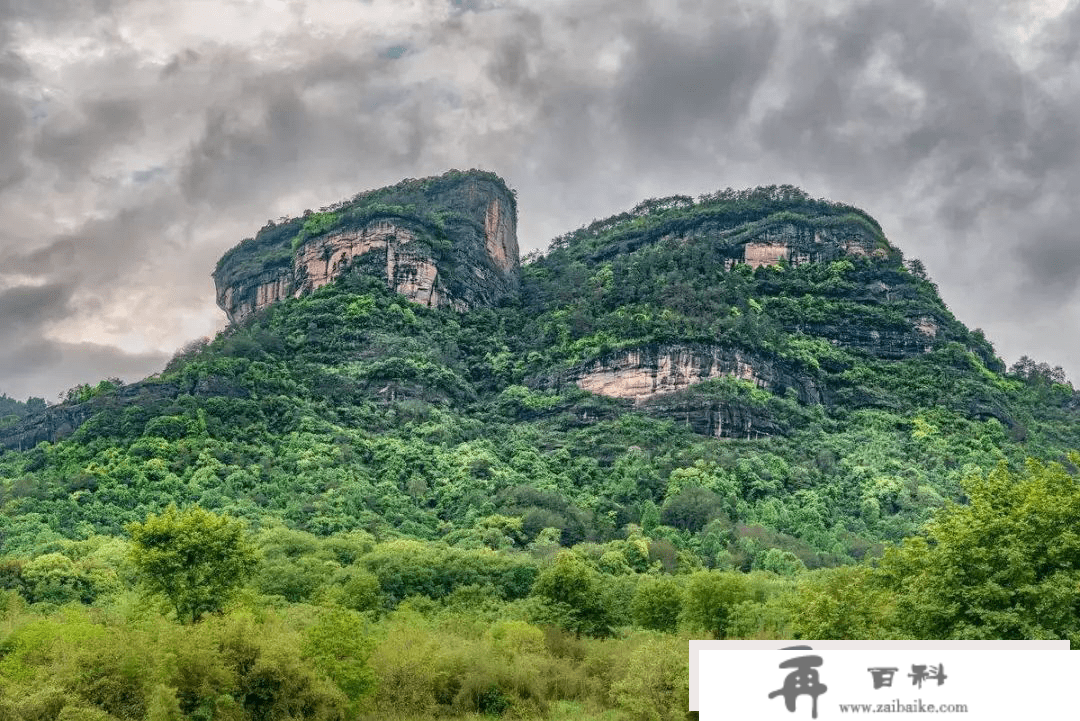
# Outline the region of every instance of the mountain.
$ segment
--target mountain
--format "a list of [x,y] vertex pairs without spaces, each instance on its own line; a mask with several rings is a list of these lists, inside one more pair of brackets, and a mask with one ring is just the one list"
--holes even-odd
[[1080,400],[1062,372],[1026,358],[1007,370],[984,335],[952,316],[919,261],[905,259],[869,214],[786,186],[655,199],[555,239],[546,251],[518,259],[515,194],[491,172],[455,171],[364,193],[315,213],[271,223],[224,255],[214,272],[218,302],[231,320],[225,332],[183,348],[160,373],[128,386],[115,379],[75,387],[59,405],[0,403],[0,582],[6,624],[0,634],[0,716],[7,718],[405,719],[499,714],[523,718],[684,719],[687,638],[1063,638],[1080,648],[1080,540],[1068,530],[1080,511]]
[[[268,226],[224,255],[215,272],[219,302],[234,322],[210,344],[177,356],[161,374],[129,386],[104,382],[0,431],[4,468],[12,479],[3,520],[8,543],[21,548],[84,526],[108,534],[173,500],[223,510],[259,523],[270,517],[318,534],[357,528],[429,539],[468,536],[477,519],[496,513],[523,519],[525,544],[547,527],[558,529],[565,544],[611,538],[656,504],[671,544],[712,564],[719,549],[748,569],[771,546],[794,552],[809,567],[858,559],[868,547],[912,533],[944,499],[958,497],[962,473],[1027,455],[1054,459],[1080,444],[1076,396],[1070,387],[1037,374],[1008,374],[987,340],[951,315],[917,261],[907,263],[867,213],[786,186],[657,199],[554,240],[547,252],[518,263],[514,194],[492,173],[454,172],[366,193],[322,211]],[[695,518],[678,518],[684,482],[708,493]],[[702,529],[723,526],[724,548],[702,551]]]
[[491,304],[517,291],[519,261],[516,234],[516,198],[502,180],[492,174],[451,172],[436,178],[404,181],[395,186],[359,194],[351,200],[277,224],[270,222],[253,238],[246,239],[223,256],[214,272],[218,303],[234,324],[281,299],[298,296],[323,286],[356,264],[377,276],[384,276],[389,287],[412,301],[431,307],[449,306],[462,311]]

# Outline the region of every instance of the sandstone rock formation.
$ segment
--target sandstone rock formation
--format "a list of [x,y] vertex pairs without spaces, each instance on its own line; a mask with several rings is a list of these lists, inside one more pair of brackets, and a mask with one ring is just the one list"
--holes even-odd
[[754,234],[752,239],[742,244],[742,261],[754,268],[764,265],[774,265],[783,260],[795,265],[807,262],[826,262],[846,256],[864,257],[868,256],[887,257],[887,250],[879,247],[876,240],[870,232],[858,226],[846,226],[841,229],[800,226],[793,223],[781,223]]
[[583,390],[629,401],[634,408],[690,426],[695,432],[716,437],[749,438],[780,434],[784,430],[762,407],[737,399],[720,399],[687,392],[702,382],[727,377],[747,381],[778,396],[784,396],[791,390],[803,404],[821,404],[826,402],[825,392],[810,375],[798,371],[780,362],[738,349],[704,344],[664,344],[617,351],[563,372],[533,379],[531,383],[534,387],[549,389],[572,383]]
[[329,283],[361,259],[366,270],[383,276],[388,286],[415,302],[434,307],[450,307],[460,311],[491,305],[518,288],[519,254],[516,236],[516,201],[503,181],[489,173],[452,171],[440,177],[414,181],[362,195],[339,206],[334,228],[304,238],[302,217],[279,225],[271,225],[227,254],[214,273],[218,304],[235,324],[275,302],[307,293]]
[[635,405],[645,405],[656,396],[676,392],[703,381],[724,377],[731,377],[751,382],[759,387],[782,396],[791,387],[803,403],[822,403],[823,395],[812,379],[798,374],[774,361],[736,349],[705,345],[678,345],[648,345],[642,348],[618,351],[582,365],[556,377],[543,381],[540,385],[559,385],[571,382],[584,390],[611,397],[631,399]]

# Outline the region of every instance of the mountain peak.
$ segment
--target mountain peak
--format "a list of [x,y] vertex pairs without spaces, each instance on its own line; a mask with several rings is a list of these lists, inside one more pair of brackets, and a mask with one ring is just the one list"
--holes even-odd
[[487,171],[453,171],[423,179],[407,179],[395,185],[359,193],[350,200],[277,223],[270,222],[253,238],[246,239],[223,256],[214,273],[218,304],[235,324],[275,302],[316,290],[356,266],[384,279],[389,287],[417,303],[431,307],[451,307],[461,311],[491,305],[517,289],[519,268],[515,195],[500,177]]

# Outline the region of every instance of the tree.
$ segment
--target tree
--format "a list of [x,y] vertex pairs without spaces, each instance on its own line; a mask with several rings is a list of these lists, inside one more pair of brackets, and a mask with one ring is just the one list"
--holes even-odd
[[643,532],[647,535],[651,533],[660,523],[660,515],[658,509],[653,501],[650,499],[643,504],[641,518],[641,527]]
[[[965,483],[970,503],[945,506],[927,526],[925,536],[908,540],[887,552],[878,571],[886,587],[896,593],[896,625],[903,632],[917,638],[986,639],[1069,639],[1073,649],[1080,648],[1080,539],[1075,520],[1080,517],[1080,481],[1058,464],[1046,464],[1030,459],[1022,470],[1014,473],[1003,463],[986,475],[976,475]],[[1080,454],[1069,453],[1069,462],[1080,467]]]
[[611,619],[604,596],[600,574],[573,552],[563,551],[556,556],[555,563],[539,575],[533,588],[533,594],[542,597],[552,604],[566,611],[567,625],[579,638],[582,633],[595,636],[609,636],[611,629]]
[[148,590],[167,599],[181,621],[197,622],[207,613],[219,611],[235,592],[255,570],[256,558],[253,546],[249,543],[243,523],[227,516],[220,516],[196,506],[181,511],[171,503],[162,515],[150,514],[145,522],[128,524],[127,529],[132,538],[131,558]]
[[682,606],[682,593],[678,584],[672,579],[649,579],[638,586],[633,599],[632,608],[634,622],[643,628],[672,633],[677,629],[678,621]]
[[731,612],[736,604],[750,598],[746,578],[742,573],[734,572],[700,571],[691,575],[686,585],[683,604],[683,616],[690,626],[707,631],[717,640],[725,637]]
[[366,632],[365,619],[361,614],[341,607],[335,607],[324,611],[317,624],[305,630],[304,656],[309,659],[332,680],[351,702],[355,710],[362,699],[374,692],[376,679],[369,660],[375,645]]
[[890,594],[884,591],[876,581],[872,569],[865,566],[844,566],[836,568],[822,569],[804,575],[798,581],[796,593],[786,599],[791,609],[793,637],[800,639],[846,639],[850,640],[882,638],[892,635],[885,627],[888,619]]
[[680,529],[698,532],[711,520],[721,515],[724,504],[721,498],[715,492],[696,486],[690,486],[668,499],[661,510],[660,518],[663,523]]

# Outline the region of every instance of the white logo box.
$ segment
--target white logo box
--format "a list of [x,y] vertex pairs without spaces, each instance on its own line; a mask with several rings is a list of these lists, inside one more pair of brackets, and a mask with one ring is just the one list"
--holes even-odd
[[[811,719],[809,696],[797,698],[798,712],[787,711],[784,698],[767,699],[759,687],[781,688],[789,671],[779,669],[779,662],[802,655],[819,655],[827,662],[818,670],[829,691],[819,696],[820,720],[866,714],[823,712],[841,702],[870,703],[921,698],[929,702],[948,702],[949,697],[970,707],[970,712],[953,714],[965,720],[1007,718],[1021,708],[1023,717],[1080,719],[1080,713],[1073,710],[1061,715],[1060,704],[1075,705],[1070,695],[1080,677],[1080,654],[1046,654],[1045,651],[1069,651],[1069,641],[1001,640],[976,641],[912,640],[845,640],[733,641],[693,640],[689,642],[689,709],[699,711],[701,720],[727,718],[762,718]],[[931,665],[944,664],[951,681],[947,690],[930,681],[920,697],[906,675],[912,663]],[[874,689],[868,668],[883,665],[899,667],[891,688]],[[890,718],[925,718],[929,713],[908,714],[892,712]],[[1025,698],[1021,705],[1015,692],[1022,690]],[[795,646],[808,646],[813,650],[793,650]]]

